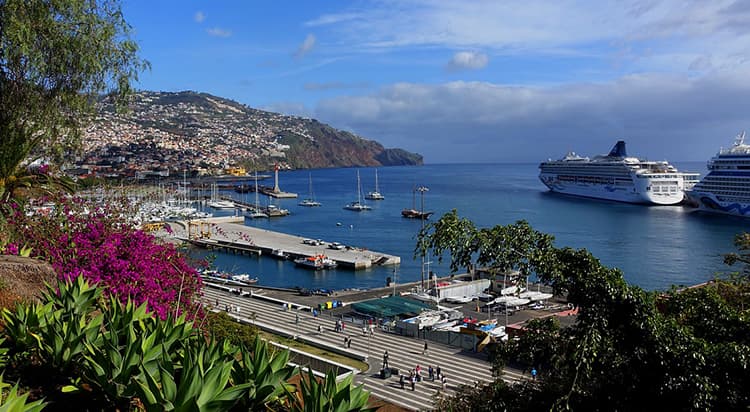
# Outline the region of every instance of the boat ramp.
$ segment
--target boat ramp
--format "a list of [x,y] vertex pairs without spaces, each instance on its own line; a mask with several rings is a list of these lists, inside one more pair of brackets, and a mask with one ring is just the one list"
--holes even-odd
[[224,250],[231,253],[263,255],[271,256],[273,250],[280,250],[284,252],[291,258],[310,257],[323,254],[336,261],[339,267],[356,270],[365,269],[379,265],[395,265],[400,263],[400,257],[370,250],[358,248],[333,249],[328,247],[328,243],[318,244],[309,244],[303,243],[303,237],[243,225],[244,217],[239,217],[223,217],[177,222],[172,226],[173,234],[177,239],[188,242],[201,247]]

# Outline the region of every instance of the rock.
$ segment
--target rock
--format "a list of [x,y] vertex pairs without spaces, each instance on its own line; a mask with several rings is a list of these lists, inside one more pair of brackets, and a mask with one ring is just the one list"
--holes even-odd
[[0,255],[0,306],[10,308],[14,306],[16,302],[23,301],[38,301],[41,294],[45,289],[45,283],[52,284],[56,283],[56,275],[54,269],[46,262],[36,259],[10,255]]

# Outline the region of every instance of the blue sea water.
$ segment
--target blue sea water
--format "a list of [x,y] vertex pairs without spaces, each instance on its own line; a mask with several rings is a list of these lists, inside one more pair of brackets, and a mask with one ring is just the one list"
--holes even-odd
[[[471,219],[478,227],[489,227],[525,219],[536,229],[554,235],[557,247],[587,248],[607,266],[621,268],[627,281],[649,290],[667,289],[672,285],[689,285],[712,279],[716,273],[734,270],[722,263],[722,255],[735,250],[733,243],[734,236],[743,231],[750,231],[750,220],[725,216],[714,216],[679,206],[644,206],[577,198],[549,193],[538,179],[537,164],[433,164],[416,167],[386,167],[378,169],[380,191],[386,198],[381,201],[366,201],[374,209],[364,212],[354,212],[342,209],[345,204],[356,199],[356,168],[302,170],[280,172],[281,190],[299,193],[301,199],[280,199],[273,202],[291,211],[291,216],[266,220],[246,220],[245,224],[300,236],[335,241],[400,256],[403,262],[397,267],[378,267],[362,272],[341,269],[315,272],[295,267],[292,262],[282,262],[266,257],[251,257],[213,252],[217,268],[260,276],[260,284],[284,287],[367,288],[384,286],[387,277],[396,277],[397,283],[420,280],[421,260],[413,258],[415,242],[422,221],[401,218],[400,211],[413,205],[412,189],[416,184],[430,188],[424,195],[424,208],[435,212],[431,222],[455,208],[461,216]],[[305,208],[296,204],[308,194],[308,174],[312,174],[314,197],[324,205],[317,208]],[[374,189],[374,168],[360,168],[363,193]],[[676,163],[681,170],[705,172],[705,162]],[[441,275],[448,273],[447,262],[439,264],[433,259],[430,269]],[[241,199],[245,196],[232,192],[224,193]],[[421,197],[416,195],[416,209],[420,208]],[[267,197],[261,196],[261,204],[268,203]],[[254,202],[254,194],[248,194],[250,202]]]

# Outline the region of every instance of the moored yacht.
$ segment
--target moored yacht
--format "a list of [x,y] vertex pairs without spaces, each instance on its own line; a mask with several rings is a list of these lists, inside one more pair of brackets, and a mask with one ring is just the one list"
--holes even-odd
[[628,156],[624,141],[618,141],[607,155],[596,156],[591,159],[579,156],[572,152],[559,160],[549,160],[540,164],[540,179],[551,191],[570,195],[639,204],[672,205],[682,202],[688,189],[697,181],[698,173],[679,172],[674,166],[665,161],[650,161]]
[[744,142],[746,132],[742,131],[736,138],[733,146],[727,149],[722,149],[708,162],[707,166],[709,173],[687,193],[691,200],[699,206],[701,210],[714,213],[728,214],[745,217],[750,217],[750,146]]

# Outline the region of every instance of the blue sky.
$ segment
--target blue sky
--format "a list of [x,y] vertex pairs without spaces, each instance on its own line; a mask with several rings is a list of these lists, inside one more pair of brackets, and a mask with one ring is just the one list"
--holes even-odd
[[391,146],[422,153],[428,163],[531,161],[560,157],[570,149],[588,155],[607,152],[616,139],[627,140],[630,153],[653,159],[706,160],[722,146],[727,147],[739,131],[750,127],[750,0],[719,0],[483,1],[280,1],[127,1],[122,9],[152,70],[141,74],[140,89],[170,91],[195,90],[230,98],[253,107],[311,117]]

